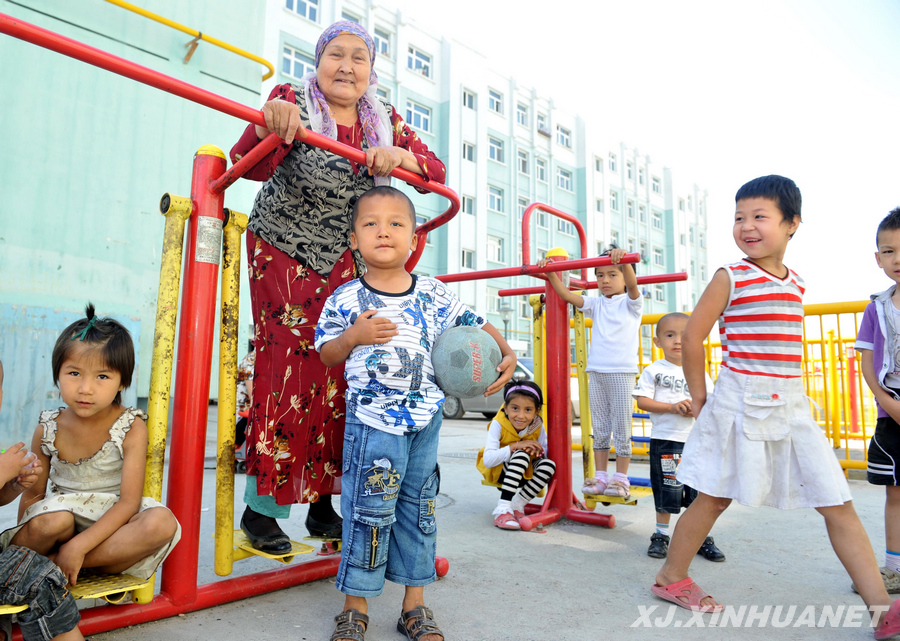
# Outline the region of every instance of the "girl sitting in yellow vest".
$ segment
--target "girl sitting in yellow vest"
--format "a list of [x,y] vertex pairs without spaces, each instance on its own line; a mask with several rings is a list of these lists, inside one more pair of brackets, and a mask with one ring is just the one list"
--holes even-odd
[[504,405],[489,424],[486,446],[478,453],[477,466],[487,481],[500,485],[501,497],[493,513],[495,526],[502,529],[521,530],[518,520],[524,516],[524,508],[549,482],[555,472],[555,463],[544,456],[547,445],[547,436],[539,413],[543,403],[541,388],[532,381],[510,381],[504,388]]

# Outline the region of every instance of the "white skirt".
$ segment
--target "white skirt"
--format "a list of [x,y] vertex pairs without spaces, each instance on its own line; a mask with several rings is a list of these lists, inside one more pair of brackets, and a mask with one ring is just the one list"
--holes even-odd
[[822,429],[812,418],[808,401],[800,378],[782,378],[741,374],[722,367],[715,386],[686,442],[677,475],[679,481],[707,495],[735,500],[746,506],[768,506],[784,509],[840,505],[852,499],[844,474]]

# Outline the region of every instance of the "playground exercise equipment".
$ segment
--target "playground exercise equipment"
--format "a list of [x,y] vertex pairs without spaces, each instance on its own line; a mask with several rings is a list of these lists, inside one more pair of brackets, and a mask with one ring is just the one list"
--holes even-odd
[[[281,141],[272,133],[229,170],[222,150],[204,145],[194,157],[190,199],[166,194],[159,205],[166,220],[160,277],[148,413],[149,449],[144,494],[161,499],[172,364],[175,357],[174,340],[183,250],[185,270],[182,295],[169,466],[169,490],[166,503],[182,525],[182,539],[162,566],[161,592],[154,597],[152,579],[130,594],[134,603],[113,608],[82,609],[81,631],[88,635],[197,610],[335,575],[339,560],[336,556],[197,586],[202,481],[215,311],[216,281],[220,260],[223,264],[221,360],[221,380],[234,380],[237,360],[237,291],[240,235],[246,227],[246,216],[223,208],[223,191]],[[0,32],[113,72],[256,125],[266,125],[260,111],[5,14],[0,14]],[[217,499],[228,496],[227,507],[217,500],[216,528],[233,530],[234,410],[234,383],[220,390]],[[452,190],[397,167],[391,176],[449,199],[449,209],[416,229],[420,248],[406,263],[413,270],[425,246],[428,232],[450,220],[459,210],[459,199]],[[364,165],[365,153],[309,131],[304,141]],[[216,543],[216,572],[243,554],[235,549],[233,535]],[[106,586],[82,597],[127,593],[133,586]],[[188,247],[184,250],[185,222],[188,226]]]
[[[522,529],[527,531],[538,526],[554,522],[562,518],[603,527],[615,527],[615,517],[587,510],[575,496],[572,489],[570,391],[569,387],[570,363],[569,322],[566,303],[557,295],[548,281],[542,291],[529,289],[529,301],[533,310],[533,343],[535,375],[544,392],[545,402],[542,412],[548,435],[548,457],[556,463],[556,472],[541,506],[532,505],[526,506],[526,516],[519,521]],[[521,266],[463,273],[436,277],[443,282],[457,282],[507,276],[531,275],[546,280],[545,273],[581,270],[581,279],[576,285],[583,290],[587,285],[587,268],[612,264],[608,256],[587,258],[587,244],[585,231],[581,223],[575,216],[541,203],[533,203],[524,210],[522,224],[522,242],[523,262]],[[530,217],[535,210],[540,210],[570,222],[578,231],[582,258],[573,260],[559,260],[542,267],[530,264]],[[582,425],[585,420],[587,388],[580,389]],[[639,254],[629,253],[622,260],[623,264],[640,262]],[[667,280],[683,280],[683,277],[668,275]]]

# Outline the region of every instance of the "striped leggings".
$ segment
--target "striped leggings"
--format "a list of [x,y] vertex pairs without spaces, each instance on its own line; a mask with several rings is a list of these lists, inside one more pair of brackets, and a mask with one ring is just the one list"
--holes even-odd
[[[522,449],[513,452],[509,461],[504,464],[504,469],[500,478],[501,486],[501,500],[511,500],[518,490],[524,500],[530,501],[548,484],[555,472],[556,466],[552,460],[545,458],[536,459],[532,461],[530,455]],[[531,479],[525,480],[524,475],[529,465],[532,467],[533,475]]]
[[632,415],[633,402],[632,393],[635,383],[635,374],[623,373],[610,373],[588,372],[588,385],[593,435],[593,450],[609,450],[611,437],[613,436],[617,455],[623,457],[631,457]]

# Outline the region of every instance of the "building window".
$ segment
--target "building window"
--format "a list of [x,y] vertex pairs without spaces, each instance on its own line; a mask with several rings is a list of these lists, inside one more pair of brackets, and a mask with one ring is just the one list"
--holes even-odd
[[636,250],[636,242],[634,238],[629,236],[627,244],[627,249],[628,253],[634,253]]
[[559,218],[557,219],[558,225],[558,231],[568,235],[575,236],[577,233],[577,229],[574,224],[569,221]]
[[475,201],[474,197],[468,196],[462,196],[461,203],[461,209],[464,213],[474,215],[475,213]]
[[346,11],[342,11],[342,19],[359,24],[359,18],[351,13]]
[[528,297],[522,297],[519,301],[519,313],[520,317],[526,319],[530,319],[533,315],[531,306],[527,298]]
[[546,160],[542,158],[536,158],[536,179],[542,182],[547,182],[546,171]]
[[618,193],[610,189],[610,203],[611,211],[619,211]]
[[571,148],[571,131],[568,129],[558,125],[557,128],[557,142],[562,146],[567,148]]
[[663,224],[662,213],[658,211],[653,211],[652,218],[652,224],[653,228],[658,229],[663,229]]
[[472,250],[462,249],[461,254],[461,268],[474,269],[475,265],[475,252]]
[[464,159],[470,161],[475,162],[475,144],[467,142],[463,142],[462,154]]
[[690,276],[693,277],[696,275],[695,262],[696,261],[692,260],[690,262]]
[[430,109],[412,101],[407,100],[406,121],[414,130],[424,132],[430,132],[431,113]]
[[499,212],[503,212],[503,193],[502,189],[493,186],[489,186],[489,209]]
[[518,217],[520,221],[523,219],[525,211],[528,205],[528,199],[523,197],[518,197],[517,202]]
[[[619,235],[617,231],[613,230],[611,230],[610,235],[611,243],[617,245],[615,246],[619,246]],[[601,252],[598,253],[602,253],[602,250]]]
[[679,211],[683,211],[685,210],[685,206],[684,199],[680,198],[679,197],[678,203],[678,207]]
[[432,62],[431,56],[410,45],[408,48],[408,54],[407,65],[409,69],[427,78],[431,78],[432,74],[431,66]]
[[528,126],[528,110],[527,106],[519,102],[517,105],[516,119],[518,124],[524,126]]
[[499,290],[495,288],[487,287],[488,310],[486,310],[490,313],[498,313],[501,305]]
[[489,235],[487,239],[487,260],[495,262],[504,262],[503,253],[503,238],[492,236]]
[[648,222],[646,220],[646,207],[643,205],[639,205],[639,218],[640,222],[644,223]]
[[557,174],[557,183],[558,187],[567,191],[572,191],[572,172],[558,167]]
[[647,243],[642,241],[640,244],[640,253],[642,261],[649,261],[650,255],[649,257]]
[[314,58],[292,47],[284,45],[283,49],[282,68],[283,74],[299,80],[306,74],[315,71],[315,67]]
[[387,58],[391,58],[390,49],[390,34],[387,32],[377,28],[374,29],[374,38],[376,54]]
[[538,112],[536,118],[536,125],[538,133],[542,134],[549,137],[550,133],[549,127],[547,123],[547,119],[545,114]]
[[690,243],[693,245],[695,242],[695,230],[693,226],[690,226],[689,231],[689,235]]
[[288,10],[293,11],[299,15],[310,20],[311,21],[316,22],[318,18],[319,4],[319,0],[285,0],[285,5]]
[[627,169],[626,173],[628,181],[629,180],[633,180],[633,163],[629,161],[626,164]]
[[705,265],[701,265],[700,270],[700,274],[701,282],[704,283],[706,282],[706,267]]
[[464,107],[472,110],[476,109],[476,94],[464,88],[462,95],[462,102]]
[[645,184],[645,171],[643,168],[639,168],[638,175],[639,182],[640,186]]
[[538,226],[542,228],[549,228],[549,217],[547,213],[542,210],[538,210],[537,212]]
[[382,85],[378,85],[376,89],[376,95],[383,100],[387,102],[391,102],[390,97],[391,99],[391,94],[390,90]]
[[654,248],[653,252],[653,256],[654,264],[658,266],[664,266],[664,259],[663,250],[659,248]]
[[665,293],[664,286],[660,284],[656,284],[654,287],[654,297],[656,301],[663,302],[665,301]]
[[635,217],[634,204],[633,200],[626,200],[626,208],[627,216],[632,219]]
[[608,162],[610,171],[617,172],[617,157],[615,153],[610,153]]
[[599,213],[603,213],[604,211],[604,200],[601,198],[599,198],[595,200],[595,207],[597,212]]
[[503,141],[489,136],[489,158],[500,163],[504,162],[503,153]]
[[705,235],[702,231],[699,234],[699,244],[701,248],[706,248]]
[[661,182],[660,178],[654,176],[651,179],[652,192],[656,194],[661,194]]
[[684,246],[686,245],[686,235],[682,233],[681,235],[680,233],[680,243],[683,247]]
[[689,211],[693,211],[693,201],[692,196],[689,195],[687,198],[687,206]]
[[490,89],[489,92],[489,109],[499,114],[503,114],[503,98],[501,93],[495,90]]
[[595,157],[595,172],[603,172],[603,159],[598,157]]
[[517,159],[518,171],[523,174],[529,174],[529,156],[528,152],[520,149],[517,153]]

